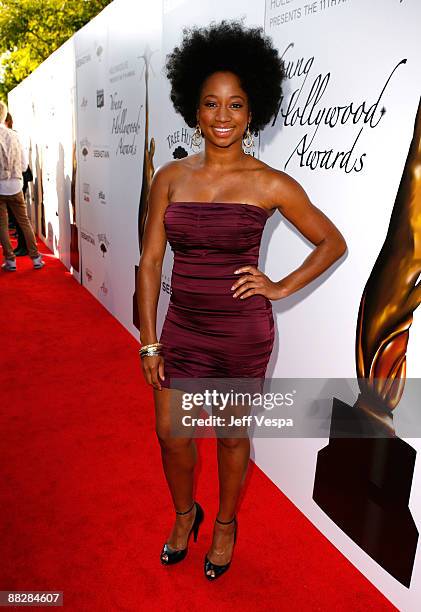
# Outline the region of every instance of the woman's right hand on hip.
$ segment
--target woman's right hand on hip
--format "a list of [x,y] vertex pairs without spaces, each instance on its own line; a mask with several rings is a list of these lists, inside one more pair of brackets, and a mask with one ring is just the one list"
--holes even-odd
[[151,385],[156,389],[160,390],[162,389],[160,380],[164,380],[164,359],[162,355],[155,356],[147,356],[142,359],[142,368],[145,379],[147,383]]

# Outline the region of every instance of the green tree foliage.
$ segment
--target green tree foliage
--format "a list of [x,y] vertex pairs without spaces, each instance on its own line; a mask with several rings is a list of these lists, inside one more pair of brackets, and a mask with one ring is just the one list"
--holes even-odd
[[0,0],[0,98],[7,99],[7,93],[27,76],[54,51],[102,10],[112,0]]

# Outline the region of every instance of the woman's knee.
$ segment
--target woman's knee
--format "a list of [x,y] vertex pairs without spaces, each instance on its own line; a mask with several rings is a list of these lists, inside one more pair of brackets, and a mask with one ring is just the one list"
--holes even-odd
[[162,449],[168,451],[176,452],[182,451],[190,447],[193,442],[191,438],[184,438],[175,436],[170,427],[164,426],[156,426],[156,433],[158,441]]
[[221,447],[234,450],[236,449],[248,447],[249,445],[249,439],[246,437],[242,437],[237,437],[232,438],[224,437],[218,437],[217,443]]

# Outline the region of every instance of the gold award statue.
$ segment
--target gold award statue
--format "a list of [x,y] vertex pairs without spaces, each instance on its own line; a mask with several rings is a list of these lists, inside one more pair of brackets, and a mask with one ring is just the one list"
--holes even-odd
[[413,569],[418,539],[418,532],[408,506],[417,451],[396,435],[393,423],[393,412],[402,397],[406,376],[406,355],[410,329],[414,312],[421,302],[421,188],[421,101],[416,116],[413,135],[394,205],[386,238],[365,287],[360,304],[356,338],[356,366],[360,393],[355,404],[351,406],[334,397],[329,444],[318,452],[313,499],[344,532],[378,563],[401,583],[409,587]]
[[[152,180],[154,173],[154,166],[153,159],[155,151],[155,141],[152,137],[149,144],[149,89],[148,91],[149,76],[150,60],[152,53],[147,46],[144,53],[141,57],[144,61],[145,67],[144,71],[145,77],[145,123],[144,146],[144,151],[142,175],[142,183],[139,206],[138,219],[138,234],[139,256],[142,252],[144,228],[148,210],[148,197]],[[140,327],[137,302],[137,284],[138,264],[135,267],[135,291],[133,297],[133,323],[138,330]]]
[[358,407],[393,435],[392,411],[398,404],[404,389],[406,373],[406,350],[414,311],[421,303],[421,284],[418,280],[421,272],[421,102],[416,117],[414,132],[394,206],[386,239],[365,287],[361,301],[357,325],[356,364],[361,393],[357,402]]

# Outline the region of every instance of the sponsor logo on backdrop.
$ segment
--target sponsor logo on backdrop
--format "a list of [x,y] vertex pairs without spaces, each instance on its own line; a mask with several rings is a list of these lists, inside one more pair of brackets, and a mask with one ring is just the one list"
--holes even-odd
[[177,130],[167,135],[166,139],[168,144],[169,148],[173,148],[175,147],[184,145],[188,148],[192,148],[192,132],[187,128],[183,127],[183,128]]
[[107,296],[109,290],[104,281],[99,288],[99,295],[103,297]]
[[166,275],[167,274],[163,274],[161,284],[161,290],[169,295],[171,295],[172,291],[171,284],[171,277]]
[[[89,155],[91,147],[90,141],[86,138],[80,141],[80,148],[82,156],[85,161]],[[94,147],[92,153],[94,158],[109,158],[110,154],[108,149],[104,147],[105,148],[100,148]]]
[[77,70],[79,68],[90,61],[92,59],[90,54],[86,54],[76,59],[76,66]]
[[84,240],[93,246],[96,244],[95,239],[93,234],[82,228],[80,234],[82,239]]
[[124,100],[116,91],[110,95],[110,107],[113,115],[111,133],[112,136],[117,136],[117,145],[115,149],[115,155],[135,155],[137,150],[137,141],[140,131],[140,116],[142,105],[137,106],[129,112],[127,103]]
[[[320,0],[309,2],[302,7],[293,8],[291,5],[295,0],[271,0],[265,4],[269,11],[275,11],[280,8],[283,12],[272,15],[269,18],[269,28],[275,28],[281,26],[286,23],[301,19],[310,18],[314,15],[330,9],[337,11],[339,8],[348,4],[350,0]],[[404,0],[396,0],[401,3]]]
[[91,202],[90,201],[90,184],[86,183],[83,183],[82,194],[83,192],[83,201],[87,203]]
[[175,160],[176,159],[181,159],[188,156],[188,151],[187,153],[186,149],[181,146],[178,146],[173,152],[172,154]]
[[168,146],[172,153],[173,159],[181,159],[189,155],[193,150],[192,145],[192,137],[193,131],[186,127],[182,127],[181,129],[178,129],[172,132],[167,135],[166,139]]
[[98,200],[100,204],[105,205],[106,205],[106,199],[105,192],[101,190],[98,193]]
[[89,282],[91,282],[93,279],[93,275],[92,271],[88,268],[85,269],[85,274],[88,281]]
[[136,75],[135,69],[129,69],[129,63],[127,60],[114,65],[109,68],[109,74],[111,75],[109,79],[110,83],[114,83]]
[[93,151],[93,157],[96,158],[101,158],[108,159],[110,155],[109,152],[109,150],[104,148],[100,149],[95,148]]
[[97,108],[101,108],[104,107],[104,89],[97,89],[96,93],[97,107]]
[[101,252],[103,257],[105,257],[105,255],[108,251],[110,246],[110,243],[105,233],[102,233],[97,235],[98,238],[99,248]]
[[97,58],[99,62],[101,62],[104,49],[102,45],[99,43],[95,43],[95,47],[96,49],[95,53]]
[[88,101],[86,97],[84,95],[82,98],[81,105],[80,105],[82,110],[86,109],[87,105],[88,105]]
[[[315,57],[298,57],[294,52],[294,43],[290,43],[281,55],[285,63],[286,78],[294,81],[292,94],[286,99],[282,97],[278,111],[273,119],[272,126],[277,123],[285,127],[302,126],[305,131],[285,162],[284,169],[294,160],[301,166],[314,170],[321,168],[326,170],[339,169],[348,174],[352,172],[362,172],[368,154],[361,151],[364,130],[375,129],[381,122],[386,112],[384,104],[389,84],[397,71],[406,63],[406,58],[399,61],[384,78],[383,84],[371,100],[363,99],[339,101],[337,105],[324,104],[331,79],[331,72],[315,74]],[[353,142],[345,142],[342,150],[335,150],[324,143],[319,141],[329,133],[322,129],[318,134],[320,126],[334,130],[349,125],[355,126],[355,136]]]
[[84,139],[80,141],[80,148],[83,159],[84,160],[86,160],[89,154],[90,146],[91,143],[89,142],[87,138],[84,138]]

